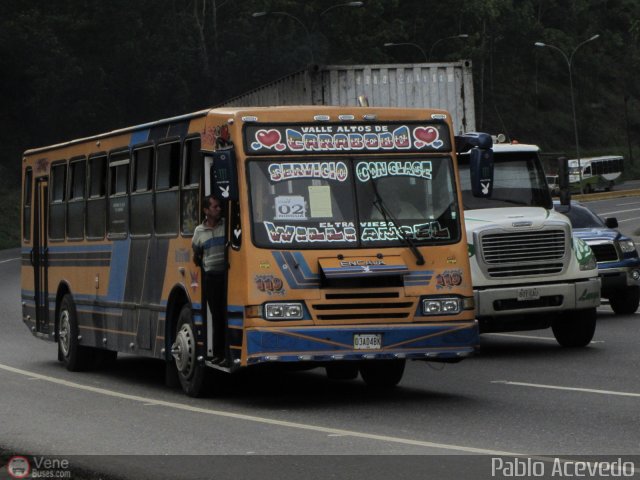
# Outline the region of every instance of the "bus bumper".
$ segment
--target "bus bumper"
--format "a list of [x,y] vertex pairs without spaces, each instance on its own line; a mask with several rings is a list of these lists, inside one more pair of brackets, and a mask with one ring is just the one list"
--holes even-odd
[[[318,362],[401,359],[442,360],[463,358],[473,353],[479,344],[477,320],[453,323],[384,325],[309,327],[252,328],[246,331],[247,365],[271,362]],[[363,335],[369,338],[379,338],[380,342],[373,348],[357,348],[356,344]]]

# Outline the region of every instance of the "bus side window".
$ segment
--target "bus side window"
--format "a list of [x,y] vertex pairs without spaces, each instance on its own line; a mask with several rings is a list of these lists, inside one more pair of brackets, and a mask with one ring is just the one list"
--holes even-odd
[[50,196],[48,230],[50,239],[55,240],[64,240],[65,236],[65,212],[66,172],[66,160],[65,163],[52,164],[50,178]]
[[179,206],[180,153],[180,142],[173,142],[158,145],[156,157],[156,181],[155,222],[155,232],[159,235],[176,235],[178,230]]
[[33,176],[31,167],[27,167],[25,171],[23,190],[23,240],[26,242],[30,242],[31,238],[31,216],[32,194],[32,184]]
[[84,158],[69,161],[69,192],[67,206],[67,237],[70,239],[80,240],[84,239],[85,219],[85,196],[86,174],[86,159]]
[[181,197],[181,216],[180,221],[181,229],[181,233],[186,236],[192,236],[195,228],[199,221],[199,187],[202,173],[203,157],[201,150],[201,142],[199,137],[195,138],[187,139],[184,144],[183,167],[183,175]]
[[106,216],[106,182],[107,178],[106,171],[106,161],[107,159],[105,155],[100,155],[89,158],[88,192],[87,207],[87,216],[86,220],[87,226],[87,238],[92,239],[103,239],[105,234]]
[[130,230],[132,236],[141,235],[150,235],[153,230],[153,203],[152,188],[154,157],[154,150],[152,146],[135,149],[133,153],[133,175],[130,201],[131,205]]
[[109,238],[126,238],[128,234],[129,224],[128,220],[129,216],[128,208],[129,204],[128,198],[129,170],[130,161],[129,152],[125,152],[110,154],[109,161],[109,179],[108,212],[108,229],[107,233]]

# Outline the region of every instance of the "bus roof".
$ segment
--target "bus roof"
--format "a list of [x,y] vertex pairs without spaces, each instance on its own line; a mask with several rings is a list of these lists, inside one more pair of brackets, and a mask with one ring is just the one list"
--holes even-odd
[[528,144],[494,143],[493,148],[494,152],[537,152],[541,149],[536,145]]
[[[587,163],[595,161],[610,160],[623,160],[623,156],[617,155],[604,155],[606,156],[588,157],[584,157],[580,158],[580,162],[583,163]],[[578,161],[575,159],[569,159],[569,162],[573,162],[575,163]]]
[[[128,127],[52,145],[29,149],[24,152],[24,156],[27,156],[111,137],[137,131],[184,121],[205,116],[211,113],[228,116],[234,120],[267,112],[279,118],[287,113],[300,112],[307,112],[315,114],[326,114],[330,112],[343,114],[366,113],[373,114],[380,113],[391,116],[398,120],[403,121],[415,119],[416,112],[421,112],[426,116],[431,114],[440,115],[444,118],[451,119],[447,111],[439,109],[386,107],[331,106],[304,105],[298,106],[248,107],[225,107],[211,108],[191,113]],[[314,121],[314,117],[310,116],[309,121]],[[357,121],[361,119],[353,119]]]

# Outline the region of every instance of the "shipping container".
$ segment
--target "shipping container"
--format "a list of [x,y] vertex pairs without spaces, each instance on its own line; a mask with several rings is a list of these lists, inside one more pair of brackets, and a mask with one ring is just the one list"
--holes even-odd
[[440,63],[389,64],[367,65],[338,65],[316,66],[289,75],[228,100],[219,106],[261,106],[306,105],[359,106],[359,97],[365,96],[370,106],[417,107],[445,109],[451,114],[455,133],[475,131],[475,116],[472,73],[472,63],[469,59],[456,62]]

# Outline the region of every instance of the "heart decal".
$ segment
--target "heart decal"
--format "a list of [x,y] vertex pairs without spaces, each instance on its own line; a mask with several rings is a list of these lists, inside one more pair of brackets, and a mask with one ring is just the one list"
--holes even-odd
[[260,130],[256,132],[256,138],[261,145],[265,147],[270,148],[279,143],[281,139],[281,135],[279,131],[273,129],[271,130]]
[[423,142],[428,145],[432,143],[439,138],[439,133],[437,129],[433,127],[419,127],[414,130],[413,134],[416,139]]

